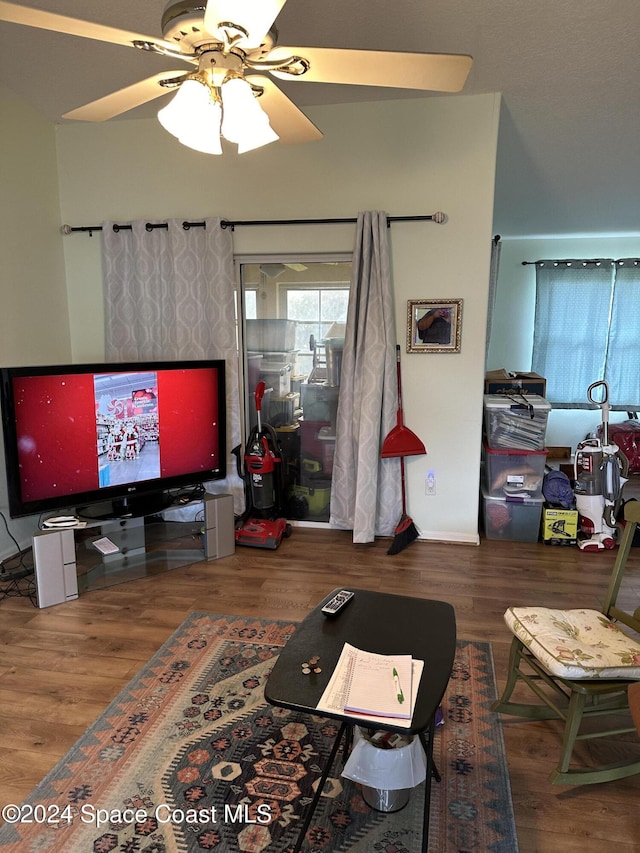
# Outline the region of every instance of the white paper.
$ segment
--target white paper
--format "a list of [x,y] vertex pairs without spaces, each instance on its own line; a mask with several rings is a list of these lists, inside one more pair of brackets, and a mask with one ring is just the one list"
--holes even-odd
[[92,543],[95,548],[105,555],[113,554],[119,552],[120,550],[116,544],[111,541],[108,537],[103,537],[96,540]]
[[[343,714],[355,720],[365,720],[380,728],[384,728],[385,724],[397,727],[411,727],[411,719],[381,716],[369,716],[362,714],[347,712],[344,709],[347,702],[352,671],[356,661],[359,650],[345,642],[342,652],[327,686],[317,705],[318,710],[333,713]],[[424,661],[412,659],[412,686],[409,709],[413,717],[419,682],[424,666]]]

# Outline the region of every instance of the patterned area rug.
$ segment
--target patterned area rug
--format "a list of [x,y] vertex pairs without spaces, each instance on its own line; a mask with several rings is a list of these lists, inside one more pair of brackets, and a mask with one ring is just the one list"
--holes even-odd
[[[19,809],[5,810],[0,840],[1,853],[60,851],[67,853],[237,853],[287,853],[293,849],[305,813],[338,729],[334,721],[306,717],[266,705],[263,696],[264,683],[281,648],[296,629],[295,623],[193,612]],[[437,731],[433,753],[443,781],[433,784],[429,853],[479,852],[516,853],[517,845],[500,719],[488,710],[496,691],[489,643],[459,641],[455,664],[443,706],[444,723]],[[379,813],[365,804],[358,785],[340,776],[341,758],[337,758],[302,846],[304,853],[350,850],[359,853],[413,853],[421,850],[423,786],[413,790],[405,808],[394,813]]]

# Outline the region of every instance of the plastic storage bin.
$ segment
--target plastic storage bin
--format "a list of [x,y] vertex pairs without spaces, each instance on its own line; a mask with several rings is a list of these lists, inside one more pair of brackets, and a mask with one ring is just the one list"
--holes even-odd
[[542,497],[542,487],[548,450],[532,451],[508,449],[493,450],[485,444],[483,448],[483,453],[486,491],[490,497],[525,497],[538,498]]
[[301,388],[301,395],[302,406],[305,418],[310,421],[324,421],[335,425],[337,415],[339,387],[313,383],[302,383]]
[[331,427],[322,427],[318,433],[318,440],[321,446],[322,466],[324,472],[328,474],[332,473],[335,450],[335,443],[336,439],[335,430]]
[[501,498],[493,497],[483,490],[483,508],[484,528],[487,539],[497,539],[528,542],[535,542],[539,539],[543,498]]
[[516,395],[485,395],[484,400],[485,430],[487,445],[492,449],[516,449],[532,451],[540,451],[544,449],[548,416],[551,406],[547,400],[537,395],[528,395],[524,397]]
[[289,394],[291,390],[290,384],[291,380],[292,364],[283,364],[279,362],[262,361],[260,368],[260,379],[265,382],[266,388],[271,388],[273,392],[273,396],[282,398]]
[[299,497],[305,498],[307,502],[309,513],[312,517],[327,514],[330,506],[331,486],[330,482],[318,480],[315,486],[308,485],[296,484],[294,487],[294,494]]
[[251,351],[272,352],[293,350],[295,346],[296,328],[296,321],[284,319],[247,319],[246,324],[246,349]]
[[269,421],[272,426],[276,427],[293,424],[296,417],[300,415],[300,410],[299,405],[300,397],[299,393],[291,392],[281,397],[271,397],[269,408]]

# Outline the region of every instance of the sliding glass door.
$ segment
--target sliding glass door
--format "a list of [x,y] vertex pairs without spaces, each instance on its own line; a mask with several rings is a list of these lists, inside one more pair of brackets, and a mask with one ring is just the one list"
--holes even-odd
[[289,518],[314,522],[328,522],[336,420],[351,269],[350,261],[270,261],[262,263],[243,263],[240,268],[245,319],[243,336],[247,362],[246,391],[247,435],[257,426],[256,388],[262,380],[265,384],[264,397],[257,402],[269,441],[277,441],[283,457],[283,488],[278,497],[282,514]]

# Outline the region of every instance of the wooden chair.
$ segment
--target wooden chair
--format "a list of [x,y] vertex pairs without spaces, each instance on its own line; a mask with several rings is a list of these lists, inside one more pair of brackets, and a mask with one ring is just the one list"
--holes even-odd
[[[635,726],[628,726],[629,706],[628,686],[640,678],[640,605],[632,614],[620,609],[616,603],[625,571],[634,533],[640,520],[640,501],[629,501],[625,506],[625,525],[612,573],[603,610],[559,610],[537,607],[510,607],[503,618],[513,634],[507,681],[501,698],[492,704],[492,710],[538,720],[562,719],[565,724],[560,761],[549,777],[553,784],[589,784],[619,779],[640,773],[640,751],[619,763],[593,767],[570,766],[576,741],[635,732]],[[582,728],[583,718],[625,715],[623,727],[603,728],[595,731]],[[527,685],[543,703],[527,704],[510,701],[514,688],[521,682]],[[622,623],[626,628],[623,633],[616,623]]]
[[635,682],[629,686],[628,691],[630,709],[633,721],[639,734],[640,734],[640,682]]

